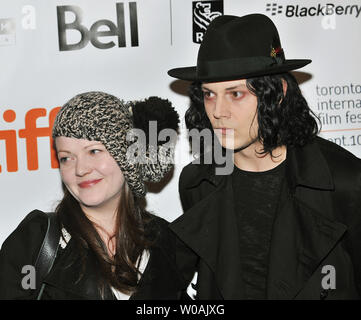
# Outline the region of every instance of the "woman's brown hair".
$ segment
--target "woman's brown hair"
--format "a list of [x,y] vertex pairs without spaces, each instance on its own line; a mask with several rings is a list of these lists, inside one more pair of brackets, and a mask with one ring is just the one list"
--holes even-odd
[[[95,257],[96,265],[100,275],[99,280],[99,288],[101,296],[104,297],[104,290],[107,284],[126,294],[130,295],[136,291],[139,271],[138,270],[139,260],[144,250],[150,247],[151,241],[147,239],[145,227],[151,219],[151,215],[142,208],[141,203],[141,199],[134,197],[126,182],[124,184],[116,215],[116,231],[114,235],[116,242],[116,248],[114,257],[110,257],[108,253],[107,246],[102,240],[95,227],[92,221],[90,221],[81,208],[78,201],[72,196],[68,190],[64,187],[64,197],[58,205],[56,211],[62,225],[70,234],[80,252],[81,259],[84,260],[88,250],[92,251]],[[79,280],[83,275],[84,271],[79,276]]]

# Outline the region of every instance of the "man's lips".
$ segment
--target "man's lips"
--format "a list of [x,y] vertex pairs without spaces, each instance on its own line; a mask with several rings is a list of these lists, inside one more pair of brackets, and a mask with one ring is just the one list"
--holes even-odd
[[214,130],[215,130],[223,135],[225,135],[229,134],[233,132],[233,129],[224,127],[217,127],[219,128],[214,128]]
[[88,188],[93,186],[102,180],[103,179],[94,179],[96,180],[92,180],[84,181],[78,184],[80,188]]

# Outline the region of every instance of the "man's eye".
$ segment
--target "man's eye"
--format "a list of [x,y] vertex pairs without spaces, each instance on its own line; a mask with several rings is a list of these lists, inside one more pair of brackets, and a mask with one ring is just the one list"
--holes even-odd
[[209,99],[213,97],[214,95],[212,92],[208,91],[203,91],[203,95],[205,99]]
[[92,154],[96,154],[102,151],[99,149],[91,149],[90,152]]
[[243,93],[239,91],[234,91],[233,93],[232,91],[232,96],[237,99],[237,98],[241,98],[243,95]]

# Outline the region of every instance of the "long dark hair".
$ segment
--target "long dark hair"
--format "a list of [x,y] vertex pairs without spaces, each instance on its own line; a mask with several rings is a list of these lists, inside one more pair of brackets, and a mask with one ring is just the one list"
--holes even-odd
[[[58,205],[56,211],[64,228],[69,232],[79,252],[82,262],[84,260],[89,249],[94,254],[96,266],[99,271],[99,292],[103,299],[106,285],[110,285],[124,293],[129,295],[135,292],[139,275],[137,259],[142,255],[143,250],[149,248],[151,242],[146,235],[146,225],[152,220],[152,216],[148,212],[142,208],[141,199],[134,197],[126,182],[122,190],[121,198],[118,206],[116,222],[116,252],[113,258],[109,257],[106,244],[102,240],[93,223],[87,217],[81,208],[78,201],[72,196],[68,190],[64,187],[64,197]],[[81,272],[79,279],[84,275]]]
[[[291,146],[302,146],[313,140],[319,131],[318,125],[316,121],[317,117],[311,110],[302,94],[295,78],[292,74],[287,72],[282,74],[265,76],[247,79],[246,84],[248,89],[257,96],[258,103],[257,110],[257,117],[259,126],[258,131],[258,136],[263,145],[262,154],[272,153],[274,149],[282,145]],[[189,130],[194,129],[201,130],[205,128],[212,128],[204,108],[203,95],[200,82],[195,82],[190,85],[189,94],[191,102],[185,116],[186,125]],[[286,94],[284,97],[282,80],[287,81],[287,89]]]

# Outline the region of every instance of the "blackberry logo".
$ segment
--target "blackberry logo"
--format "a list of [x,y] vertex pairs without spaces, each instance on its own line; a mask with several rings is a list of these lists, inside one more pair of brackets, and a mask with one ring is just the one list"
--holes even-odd
[[194,1],[192,6],[193,12],[193,42],[197,43],[201,43],[203,39],[203,36],[210,22],[217,17],[223,15],[223,0],[219,0],[215,1]]
[[324,16],[333,16],[340,15],[351,16],[359,17],[361,13],[361,5],[336,5],[332,3],[322,4],[318,4],[314,6],[308,7],[303,6],[299,5],[289,5],[283,6],[276,3],[266,3],[266,12],[268,12],[273,16],[284,13],[285,16],[289,18],[294,17],[301,17]]
[[270,11],[272,16],[276,15],[277,14],[281,14],[282,12],[282,10],[283,6],[281,5],[277,5],[277,3],[270,3],[266,4],[266,11]]

